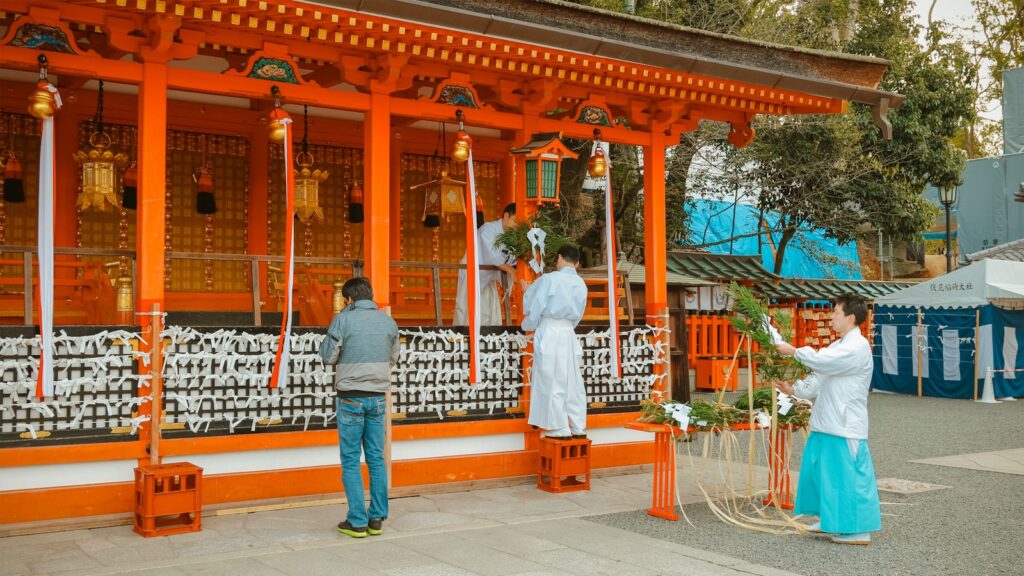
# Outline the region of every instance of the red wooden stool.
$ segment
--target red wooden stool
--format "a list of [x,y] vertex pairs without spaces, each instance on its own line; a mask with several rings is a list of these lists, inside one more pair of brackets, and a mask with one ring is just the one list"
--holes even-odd
[[[540,440],[540,467],[538,474],[537,487],[543,490],[556,493],[586,490],[590,490],[590,480],[591,462],[590,458],[591,442],[588,438],[580,439],[557,440],[542,436]],[[585,480],[579,481],[578,476],[583,476]]]

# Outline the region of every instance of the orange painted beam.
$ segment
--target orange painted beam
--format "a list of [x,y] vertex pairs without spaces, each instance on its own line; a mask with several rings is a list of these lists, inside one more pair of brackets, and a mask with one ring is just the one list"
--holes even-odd
[[229,76],[194,70],[179,68],[169,68],[168,73],[168,87],[173,89],[235,97],[270,100],[271,85],[277,85],[281,92],[283,103],[304,104],[357,111],[367,111],[370,107],[370,98],[368,94],[338,90],[330,90],[311,85],[299,85],[284,83],[276,83],[240,76]]
[[[0,524],[131,512],[134,499],[133,482],[116,483],[19,491],[0,492]],[[202,492],[204,505],[343,492],[339,465],[204,476]],[[467,455],[444,458],[396,461],[392,463],[393,487],[408,487],[489,479],[522,477],[537,474],[538,452],[529,450],[525,451]],[[594,469],[647,464],[653,462],[653,442],[600,445],[592,448],[592,465]]]
[[385,94],[371,94],[372,105],[364,117],[364,163],[363,170],[365,213],[366,220],[363,227],[363,244],[366,276],[370,281],[376,301],[381,308],[389,307],[390,283],[390,198],[391,194],[390,115],[390,97]]
[[165,197],[166,181],[167,81],[168,67],[164,64],[147,62],[142,65],[143,72],[139,95],[138,120],[139,132],[138,179],[138,204],[136,230],[137,267],[136,272],[136,310],[146,312],[156,303],[164,310],[164,261]]
[[102,443],[43,446],[30,446],[0,449],[0,468],[7,467],[29,466],[53,464],[120,460],[146,457],[145,447],[137,442],[106,442]]
[[[651,133],[651,145],[643,148],[644,169],[645,271],[646,276],[645,295],[646,324],[663,328],[668,328],[669,318],[667,287],[667,242],[665,172],[665,160],[666,146],[670,144],[662,131],[657,129]],[[667,364],[657,364],[655,368],[655,374],[665,374],[668,370]],[[658,337],[665,346],[666,354],[670,343],[666,332]],[[661,386],[662,390],[669,393],[670,378],[665,378]],[[681,206],[673,208],[683,210]]]
[[[108,81],[130,84],[139,84],[143,77],[143,66],[138,63],[115,60],[110,60],[92,56],[84,56],[54,52],[46,52],[49,74],[78,76],[88,78],[102,78]],[[17,69],[34,72],[39,68],[37,59],[40,52],[36,50],[7,46],[0,46],[0,60],[5,68]]]
[[[457,107],[425,101],[400,98],[391,98],[391,111],[393,115],[427,120],[453,122]],[[521,129],[524,121],[522,115],[483,109],[462,108],[466,115],[466,124],[472,126],[513,130]]]

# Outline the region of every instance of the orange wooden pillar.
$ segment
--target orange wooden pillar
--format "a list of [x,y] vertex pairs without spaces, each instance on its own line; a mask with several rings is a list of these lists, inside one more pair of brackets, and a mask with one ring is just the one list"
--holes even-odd
[[391,213],[390,209],[391,195],[390,143],[391,139],[390,118],[390,98],[388,94],[374,93],[370,95],[370,107],[364,116],[364,200],[366,208],[366,217],[363,228],[364,265],[364,275],[369,279],[378,305],[383,309],[390,307],[390,267]]
[[[646,281],[645,288],[646,320],[649,325],[666,330],[669,326],[669,317],[667,291],[667,255],[665,173],[665,150],[668,140],[663,131],[656,125],[651,133],[651,143],[643,148],[644,166],[645,267]],[[655,374],[666,374],[668,370],[669,346],[668,332],[663,332],[657,337],[664,349],[665,363],[655,365]],[[660,389],[666,393],[666,397],[671,397],[670,378],[661,379]]]
[[[165,249],[164,244],[166,203],[167,95],[167,65],[162,62],[144,62],[141,84],[139,90],[138,123],[139,131],[138,172],[138,201],[136,231],[136,297],[135,310],[141,314],[135,319],[145,332],[154,320],[149,314],[156,311],[165,311],[164,274]],[[153,400],[140,406],[140,415],[152,415],[154,404],[161,402],[158,383],[154,382]],[[158,424],[151,421],[144,423],[139,432],[140,443],[155,438],[153,426]],[[141,351],[150,352],[152,347],[159,345],[154,338],[149,338],[149,344],[140,344]],[[139,367],[144,371],[151,369],[150,365],[143,364]],[[153,463],[159,463],[153,451]]]
[[627,428],[655,434],[655,450],[652,477],[652,506],[646,511],[649,515],[672,521],[678,521],[679,517],[675,510],[676,506],[676,457],[674,436],[684,434],[681,429],[664,424],[658,424],[638,422],[633,422],[626,425]]
[[[389,258],[394,261],[402,260],[401,242],[402,224],[402,179],[401,181],[403,147],[399,132],[396,132],[395,137],[391,139],[389,131],[390,149],[390,168],[391,172],[390,191],[390,204],[389,208],[391,225],[390,234],[390,253]],[[395,272],[403,271],[396,268]]]
[[[143,67],[143,78],[139,91],[138,125],[139,130],[138,181],[138,202],[136,232],[137,267],[136,310],[147,311],[156,303],[164,310],[164,248],[166,165],[167,99],[167,66],[163,63],[144,62]],[[144,316],[140,321],[147,326]]]

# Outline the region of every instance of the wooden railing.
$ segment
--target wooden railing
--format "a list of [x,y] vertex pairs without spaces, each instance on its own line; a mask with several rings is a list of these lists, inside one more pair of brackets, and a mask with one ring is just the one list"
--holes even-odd
[[[54,276],[54,323],[59,325],[76,324],[115,324],[125,321],[116,317],[114,283],[107,269],[123,267],[125,273],[134,276],[134,255],[132,251],[57,247],[55,251]],[[0,324],[16,324],[31,325],[39,323],[39,291],[38,262],[34,257],[38,248],[23,246],[0,246],[0,254],[20,254],[19,258],[0,258],[0,268],[21,268],[19,276],[0,276]],[[114,262],[84,261],[80,257],[109,259],[118,258]]]
[[[133,251],[78,248],[57,248],[56,321],[63,324],[112,324],[126,321],[115,315],[115,291],[113,277],[104,269],[113,266],[123,267],[135,286],[135,261]],[[223,263],[242,263],[248,277],[248,290],[231,292],[168,292],[169,310],[212,311],[235,311],[252,314],[252,325],[262,325],[264,312],[278,312],[282,309],[284,287],[283,256],[167,251],[166,259]],[[400,324],[450,325],[455,305],[457,277],[462,265],[431,262],[391,261],[389,300],[392,314]],[[362,262],[355,259],[296,257],[293,304],[302,325],[326,326],[333,317],[337,283],[363,273]],[[33,247],[0,247],[0,253],[21,253],[21,258],[0,259],[0,266],[20,266],[24,272],[16,277],[0,277],[0,324],[6,318],[14,323],[35,324],[37,316],[38,289],[25,292],[25,285],[39,286],[34,274]],[[589,297],[584,321],[608,320],[606,278],[584,272],[583,277],[588,286]],[[633,324],[633,308],[626,273],[620,273],[615,291],[621,322]],[[511,299],[501,293],[506,320],[513,317]],[[83,261],[83,257],[118,258],[110,263]],[[133,314],[120,313],[130,321]]]

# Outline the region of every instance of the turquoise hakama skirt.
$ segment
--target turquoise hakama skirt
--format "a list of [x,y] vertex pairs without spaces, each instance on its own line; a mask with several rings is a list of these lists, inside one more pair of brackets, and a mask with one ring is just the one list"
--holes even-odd
[[802,459],[794,514],[819,516],[823,532],[837,534],[852,534],[876,531],[881,529],[880,505],[874,469],[866,440],[860,439],[856,459],[852,455],[846,438],[812,431],[806,443]]

